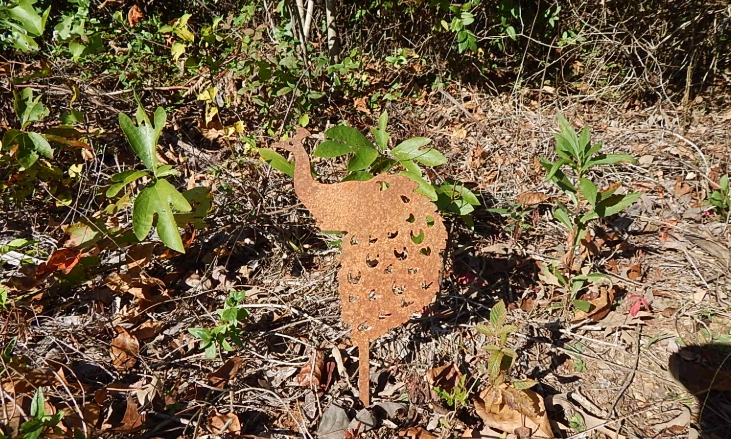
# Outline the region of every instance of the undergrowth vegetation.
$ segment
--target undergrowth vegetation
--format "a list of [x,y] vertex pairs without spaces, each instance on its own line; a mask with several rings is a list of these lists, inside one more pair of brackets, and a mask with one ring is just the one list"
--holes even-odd
[[[622,311],[628,318],[606,329],[643,326],[668,293],[638,284],[656,273],[642,264],[656,250],[630,242],[642,234],[657,234],[660,244],[677,237],[677,223],[691,218],[715,234],[726,233],[731,215],[728,148],[715,155],[677,132],[671,134],[685,145],[669,147],[669,125],[689,130],[704,116],[726,124],[731,103],[731,9],[721,0],[568,2],[558,1],[469,0],[458,4],[440,0],[325,2],[286,0],[279,2],[183,1],[130,3],[94,0],[9,0],[0,5],[0,260],[2,272],[0,291],[0,375],[4,412],[0,414],[0,438],[154,436],[162,426],[177,425],[160,437],[186,437],[200,433],[271,434],[268,429],[334,438],[357,436],[363,428],[321,409],[343,399],[354,408],[353,356],[340,321],[323,315],[330,305],[339,239],[313,230],[313,222],[296,203],[290,185],[296,164],[270,146],[303,126],[315,134],[308,143],[314,176],[323,181],[370,180],[382,173],[406,175],[445,218],[450,234],[440,301],[414,319],[408,355],[380,354],[377,398],[394,426],[405,400],[420,407],[412,422],[399,424],[397,436],[432,438],[422,425],[446,437],[463,437],[476,425],[504,435],[522,427],[551,436],[540,366],[530,366],[514,347],[518,338],[539,342],[512,313],[576,329]],[[657,108],[642,121],[642,130],[665,137],[658,149],[682,163],[671,169],[638,144],[638,130],[608,144],[602,142],[627,121],[591,117],[594,108],[621,108],[629,120],[645,108]],[[418,339],[440,340],[444,333],[470,334],[428,358],[448,365],[423,371]],[[728,342],[731,332],[711,333],[728,315],[705,308],[694,316],[708,342]],[[560,348],[577,374],[590,370],[583,340]],[[699,307],[717,277],[702,276],[687,247],[677,245],[699,278],[693,298]],[[566,414],[564,435],[601,427],[586,413]],[[688,232],[689,240],[729,266],[727,249]],[[542,125],[516,127],[508,137],[493,134],[518,119],[516,113],[535,115]],[[250,374],[224,404],[221,395],[245,368]],[[449,414],[430,418],[422,413],[430,403],[445,405]],[[684,212],[657,213],[669,205],[668,196],[682,200]],[[615,417],[621,394],[604,415]],[[506,420],[501,430],[492,423],[496,413]],[[273,416],[271,404],[287,406]],[[644,223],[641,232],[626,224]]]

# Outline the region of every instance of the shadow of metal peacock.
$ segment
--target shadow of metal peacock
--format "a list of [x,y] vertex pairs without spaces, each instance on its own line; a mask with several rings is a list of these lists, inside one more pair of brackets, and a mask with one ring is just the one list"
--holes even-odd
[[447,232],[434,204],[426,197],[414,191],[419,185],[405,176],[381,174],[368,181],[350,181],[333,184],[323,184],[315,181],[312,176],[309,157],[302,144],[310,132],[300,128],[292,139],[272,146],[293,152],[295,163],[294,186],[297,196],[312,214],[321,229],[347,232],[342,241],[341,267],[338,273],[341,314],[344,322],[350,325],[352,343],[359,348],[359,396],[364,405],[369,405],[369,346],[371,341],[409,320],[413,313],[421,311],[432,302],[439,289],[439,276],[442,265],[442,253],[446,246]]

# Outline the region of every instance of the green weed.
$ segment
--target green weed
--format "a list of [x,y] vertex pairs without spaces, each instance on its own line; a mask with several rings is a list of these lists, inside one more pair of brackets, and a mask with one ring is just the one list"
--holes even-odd
[[231,292],[226,300],[223,308],[216,311],[220,319],[216,327],[210,329],[197,327],[189,328],[188,332],[200,340],[200,348],[204,350],[207,359],[215,358],[218,352],[219,348],[225,351],[233,351],[232,343],[239,346],[243,346],[242,336],[243,332],[239,325],[250,313],[244,308],[239,306],[245,295],[245,290]]

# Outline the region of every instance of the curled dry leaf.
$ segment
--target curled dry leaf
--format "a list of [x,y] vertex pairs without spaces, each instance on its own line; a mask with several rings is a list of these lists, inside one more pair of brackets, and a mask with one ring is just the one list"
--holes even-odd
[[426,376],[428,384],[431,386],[437,387],[447,392],[452,392],[458,384],[462,376],[460,372],[453,363],[449,363],[449,364],[432,369],[427,372]]
[[296,381],[299,386],[308,387],[312,386],[319,387],[323,384],[323,374],[325,371],[325,355],[323,350],[315,350],[315,353],[312,359],[305,364],[300,370],[296,377]]
[[590,311],[586,312],[578,309],[574,311],[574,317],[571,323],[577,323],[589,318],[595,321],[599,321],[608,315],[611,310],[611,306],[614,301],[614,288],[602,285],[597,288],[592,288],[592,290],[580,297],[581,300],[588,301],[591,305]]
[[110,353],[113,365],[118,371],[128,371],[133,368],[137,361],[140,349],[139,341],[124,328],[120,326],[114,327],[118,334],[111,342]]
[[160,321],[147,320],[140,325],[134,329],[130,331],[130,334],[138,340],[146,340],[151,339],[157,336],[165,327],[165,323]]
[[415,192],[419,184],[402,175],[379,175],[368,181],[348,181],[329,185],[316,182],[312,177],[309,157],[302,144],[310,132],[300,128],[291,140],[273,145],[292,152],[295,158],[294,187],[298,197],[310,211],[321,229],[347,232],[342,241],[341,267],[338,274],[342,318],[351,328],[351,338],[359,350],[359,392],[363,405],[369,405],[369,345],[371,341],[410,319],[414,312],[419,312],[433,300],[439,289],[439,276],[442,266],[442,252],[446,245],[447,232],[434,204],[426,197]]
[[57,271],[65,275],[69,274],[73,268],[77,265],[81,257],[81,249],[64,248],[58,250],[53,253],[47,262],[40,264],[35,275],[41,277]]
[[144,16],[138,5],[134,4],[129,10],[127,16],[128,22],[130,27],[134,27],[140,22],[141,22]]

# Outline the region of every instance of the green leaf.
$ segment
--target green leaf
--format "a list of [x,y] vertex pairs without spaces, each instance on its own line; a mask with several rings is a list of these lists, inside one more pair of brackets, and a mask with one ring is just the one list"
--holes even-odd
[[501,300],[494,305],[490,311],[490,323],[493,328],[501,328],[504,324],[507,317],[507,310],[504,302]]
[[543,166],[547,169],[547,174],[543,181],[549,181],[553,179],[562,166],[568,164],[570,160],[563,158],[554,163],[552,163],[545,158],[541,158],[541,162]]
[[554,218],[564,225],[567,229],[572,230],[573,226],[572,222],[569,217],[569,215],[564,206],[560,205],[554,209],[552,213]]
[[282,172],[290,177],[294,177],[294,164],[289,162],[280,154],[272,149],[266,148],[259,148],[258,152],[262,160],[264,161],[274,168]]
[[212,337],[210,331],[210,330],[203,328],[195,327],[191,327],[193,328],[188,328],[188,332],[195,337],[205,342],[206,342],[210,341]]
[[386,131],[388,120],[388,113],[384,110],[381,114],[378,120],[378,128],[371,127],[371,131],[373,135],[376,142],[377,147],[383,152],[387,149],[390,133]]
[[163,243],[168,247],[181,253],[185,253],[178,227],[173,214],[173,208],[181,212],[189,212],[192,208],[185,197],[168,182],[161,179],[144,189],[135,199],[133,211],[133,229],[136,237],[140,240],[146,239],[152,226],[154,216],[157,216],[156,230]]
[[530,379],[526,379],[524,380],[520,380],[512,381],[512,384],[515,389],[520,390],[526,390],[533,387],[537,384],[537,381]]
[[597,204],[596,211],[600,217],[605,218],[618,213],[628,207],[641,197],[642,193],[640,191],[623,195],[613,195]]
[[345,177],[340,181],[367,181],[373,178],[375,176],[371,173],[366,171],[355,171],[357,172],[350,173]]
[[353,148],[351,146],[335,141],[330,140],[326,140],[319,144],[315,150],[312,154],[315,157],[329,158],[341,156],[349,153],[353,152]]
[[147,171],[135,170],[129,170],[114,175],[110,180],[116,184],[111,185],[109,189],[107,190],[106,195],[109,198],[113,197],[117,195],[121,189],[130,183],[144,176],[149,175]]
[[350,172],[360,171],[366,169],[375,161],[379,154],[377,149],[372,146],[363,146],[356,150],[354,156],[350,160],[346,169]]
[[3,149],[8,149],[17,143],[18,147],[14,157],[24,169],[29,169],[39,159],[41,155],[47,158],[52,158],[53,154],[53,150],[44,136],[38,133],[30,132],[24,132],[16,130],[9,130],[3,137]]
[[636,159],[632,156],[628,154],[599,154],[587,161],[585,165],[582,167],[582,171],[586,170],[594,166],[603,165],[611,165],[623,162],[635,163]]
[[45,406],[44,408],[45,401],[43,392],[41,387],[38,387],[31,402],[31,406],[30,410],[32,418],[40,419],[45,416]]
[[592,207],[596,207],[597,197],[597,188],[595,184],[591,181],[587,179],[582,177],[579,181],[579,188],[581,192]]
[[398,162],[406,169],[406,171],[420,176],[423,174],[421,169],[414,161],[410,160],[404,160],[406,161],[402,161]]
[[42,120],[49,115],[49,109],[44,106],[40,101],[41,97],[40,94],[37,98],[33,99],[33,90],[29,87],[27,87],[22,89],[20,93],[13,91],[14,99],[14,109],[21,123],[21,129],[25,129],[30,123]]
[[429,148],[425,150],[421,150],[421,154],[414,157],[414,161],[415,160],[427,166],[437,166],[445,164],[448,160],[442,153],[437,150],[433,148]]
[[368,147],[375,149],[369,140],[361,133],[357,129],[347,126],[341,126],[343,125],[333,127],[325,131],[325,135],[329,139],[335,140],[350,146],[352,152],[359,148]]
[[154,173],[158,166],[158,162],[156,150],[160,134],[165,124],[166,118],[165,110],[161,107],[157,108],[154,115],[155,126],[151,126],[149,119],[141,105],[138,104],[136,115],[138,126],[135,126],[131,119],[126,115],[122,113],[119,114],[119,124],[133,150],[147,168]]
[[577,309],[586,313],[588,313],[591,309],[592,305],[589,301],[582,300],[577,299],[573,301],[573,306]]
[[172,165],[162,165],[157,168],[157,169],[155,173],[157,178],[161,178],[173,175],[179,175],[179,172],[175,169],[173,169]]
[[43,15],[39,15],[33,5],[37,1],[33,0],[20,0],[15,7],[6,10],[9,17],[21,23],[23,30],[31,36],[37,37],[42,35],[45,29],[45,25],[48,15],[50,12],[50,7],[45,11]]
[[403,171],[399,174],[405,176],[418,183],[419,187],[414,191],[426,196],[432,201],[438,201],[438,195],[435,188],[419,174],[412,172],[407,171]]
[[432,142],[431,138],[417,137],[414,138],[408,139],[402,142],[394,148],[391,152],[399,161],[411,160],[423,153],[418,149]]
[[185,53],[186,49],[186,45],[182,43],[178,42],[176,42],[172,44],[171,49],[171,55],[173,60],[176,61]]
[[73,110],[67,111],[63,111],[60,117],[62,124],[67,125],[71,125],[75,123],[84,123],[84,117],[83,112],[77,110]]

